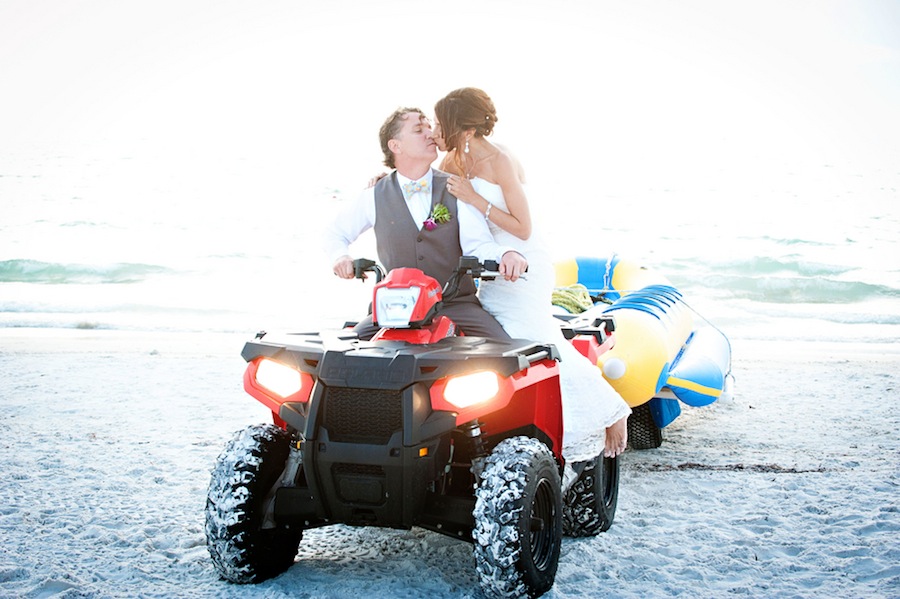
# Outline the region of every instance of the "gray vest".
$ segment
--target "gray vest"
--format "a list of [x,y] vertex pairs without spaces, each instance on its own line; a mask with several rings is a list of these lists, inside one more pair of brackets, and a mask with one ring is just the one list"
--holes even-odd
[[[410,213],[397,180],[396,171],[378,181],[374,188],[376,217],[374,229],[379,260],[386,270],[402,267],[418,268],[444,285],[457,266],[462,253],[460,245],[457,200],[446,190],[447,174],[433,169],[432,206],[442,202],[451,213],[451,221],[438,225],[432,232],[423,228],[419,230]],[[459,300],[473,300],[476,290],[472,277],[468,276],[461,282]]]

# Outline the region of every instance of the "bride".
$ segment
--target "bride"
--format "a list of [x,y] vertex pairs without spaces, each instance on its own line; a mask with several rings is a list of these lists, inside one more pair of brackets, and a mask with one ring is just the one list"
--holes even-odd
[[496,318],[511,337],[555,343],[561,354],[560,370],[563,404],[564,434],[562,452],[568,463],[590,460],[601,453],[610,458],[624,452],[627,441],[627,417],[631,410],[622,398],[604,379],[600,370],[574,348],[562,335],[558,322],[551,314],[551,297],[555,276],[552,259],[543,239],[533,229],[525,191],[523,169],[507,150],[487,140],[497,120],[494,104],[487,94],[477,88],[461,88],[450,93],[435,104],[434,139],[441,151],[447,152],[439,168],[451,174],[447,188],[455,197],[482,212],[497,242],[513,248],[526,256],[529,266],[527,276],[514,283],[498,278],[492,281],[482,281],[478,294],[483,307]]

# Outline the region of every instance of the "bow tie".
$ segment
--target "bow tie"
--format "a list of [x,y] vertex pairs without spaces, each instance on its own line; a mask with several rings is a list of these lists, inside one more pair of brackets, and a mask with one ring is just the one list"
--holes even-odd
[[408,198],[417,192],[422,191],[428,191],[428,183],[425,179],[418,181],[411,181],[403,185],[403,190],[406,198]]

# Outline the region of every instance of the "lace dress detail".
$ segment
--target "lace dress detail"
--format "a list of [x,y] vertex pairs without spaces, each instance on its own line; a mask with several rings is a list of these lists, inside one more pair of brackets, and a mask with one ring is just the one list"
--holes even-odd
[[[522,240],[489,222],[490,229],[497,243],[515,248],[528,259],[528,270],[524,278],[513,283],[500,279],[481,282],[478,295],[483,307],[495,317],[511,337],[553,343],[560,350],[560,377],[562,390],[564,433],[562,452],[567,461],[583,461],[601,454],[605,443],[605,428],[632,412],[627,404],[603,377],[599,368],[578,352],[562,334],[558,320],[551,315],[551,297],[556,278],[552,258],[538,230],[527,240]],[[477,192],[496,207],[509,212],[500,186],[479,178],[470,181]]]

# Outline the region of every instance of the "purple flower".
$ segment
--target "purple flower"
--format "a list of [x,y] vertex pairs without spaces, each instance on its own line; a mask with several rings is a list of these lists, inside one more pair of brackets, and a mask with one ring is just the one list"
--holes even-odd
[[430,215],[423,223],[424,228],[428,231],[433,231],[438,225],[451,221],[452,216],[446,206],[441,203],[434,206]]

